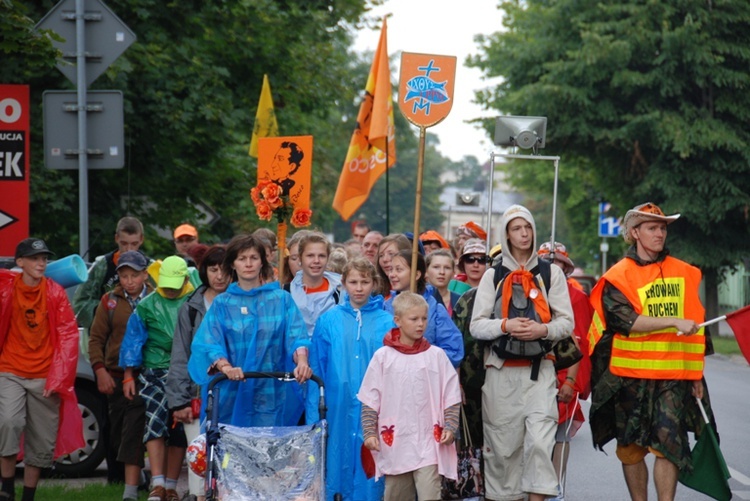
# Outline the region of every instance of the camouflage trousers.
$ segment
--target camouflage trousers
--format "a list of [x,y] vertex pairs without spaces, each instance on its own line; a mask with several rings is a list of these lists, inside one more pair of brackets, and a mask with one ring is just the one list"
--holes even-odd
[[[597,346],[592,362],[592,404],[590,414],[590,421],[595,448],[602,449],[605,444],[615,438],[620,445],[636,444],[645,447],[650,447],[661,453],[681,470],[692,471],[688,433],[701,429],[702,417],[694,397],[691,393],[693,381],[681,380],[662,380],[627,378],[613,375],[608,368],[609,356],[604,357],[598,350],[607,346]],[[708,393],[704,380],[704,396],[702,401],[711,422],[715,426]]]

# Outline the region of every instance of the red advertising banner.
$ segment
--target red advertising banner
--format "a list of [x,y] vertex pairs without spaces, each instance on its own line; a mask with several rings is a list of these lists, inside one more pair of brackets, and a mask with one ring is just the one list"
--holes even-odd
[[0,256],[13,256],[18,242],[29,236],[29,187],[30,169],[29,156],[30,152],[29,85],[0,85]]

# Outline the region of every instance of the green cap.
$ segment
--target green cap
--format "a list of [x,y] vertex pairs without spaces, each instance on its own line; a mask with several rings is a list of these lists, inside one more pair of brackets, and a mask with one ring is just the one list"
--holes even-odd
[[163,288],[182,289],[185,277],[187,276],[188,270],[186,261],[181,256],[170,256],[163,260],[159,272],[158,287]]

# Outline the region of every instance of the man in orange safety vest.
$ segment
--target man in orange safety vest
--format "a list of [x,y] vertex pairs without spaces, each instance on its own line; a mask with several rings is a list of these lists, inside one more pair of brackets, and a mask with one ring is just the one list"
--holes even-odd
[[617,455],[621,462],[631,498],[635,500],[646,500],[649,473],[644,458],[649,451],[655,455],[654,482],[660,500],[674,499],[679,471],[692,469],[687,431],[691,431],[692,416],[700,414],[694,397],[704,398],[703,374],[705,346],[704,330],[699,325],[704,319],[704,311],[698,293],[701,277],[700,270],[670,255],[665,245],[668,225],[678,218],[679,214],[667,216],[654,203],[645,203],[628,210],[623,222],[624,238],[631,245],[625,257],[603,275],[590,294],[595,313],[589,332],[589,342],[592,348],[592,404],[590,418],[595,447],[601,448],[612,439],[617,439]]

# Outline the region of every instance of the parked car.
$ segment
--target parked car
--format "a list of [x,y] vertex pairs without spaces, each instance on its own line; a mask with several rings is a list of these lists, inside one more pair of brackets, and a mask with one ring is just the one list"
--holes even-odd
[[[55,472],[67,476],[88,476],[92,474],[105,458],[104,430],[104,412],[106,401],[104,396],[98,391],[94,374],[88,359],[88,332],[83,329],[79,329],[80,334],[79,347],[79,353],[75,384],[75,390],[83,420],[83,431],[85,446],[71,454],[59,458],[55,466]],[[0,268],[11,269],[15,266],[15,260],[11,257],[0,257]],[[66,291],[71,299],[76,287],[70,287]]]

